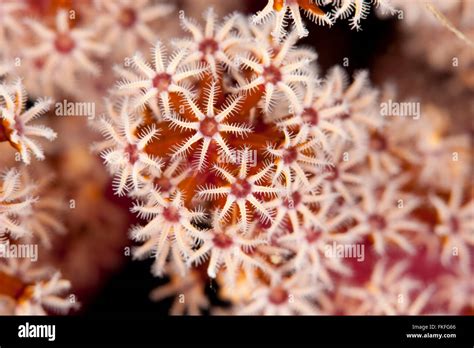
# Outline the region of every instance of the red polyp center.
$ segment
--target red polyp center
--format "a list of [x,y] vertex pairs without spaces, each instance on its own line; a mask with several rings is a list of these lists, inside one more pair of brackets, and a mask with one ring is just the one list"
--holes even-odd
[[136,23],[137,17],[135,10],[131,8],[123,8],[119,15],[118,20],[121,26],[125,28],[129,28],[133,26]]
[[288,300],[289,295],[287,291],[282,287],[278,286],[271,289],[269,295],[269,301],[273,304],[277,305],[281,305],[287,302]]
[[57,51],[63,54],[67,54],[71,52],[74,48],[75,46],[75,42],[69,34],[65,33],[58,33],[55,40],[55,46]]
[[172,185],[169,179],[165,177],[160,177],[162,178],[155,178],[154,183],[155,186],[162,192],[170,192]]
[[375,151],[382,151],[386,150],[387,146],[387,142],[385,137],[381,134],[377,132],[373,134],[372,135],[370,139],[370,148],[374,150]]
[[313,243],[317,241],[321,237],[322,233],[322,231],[318,229],[313,229],[315,228],[308,230],[306,233],[306,239],[308,243]]
[[135,164],[139,157],[138,154],[138,150],[136,146],[137,145],[129,144],[125,147],[124,152],[128,159],[128,160],[131,164]]
[[172,223],[178,223],[180,219],[180,217],[179,210],[175,207],[171,206],[163,209],[163,218]]
[[293,209],[301,203],[301,194],[298,192],[293,192],[292,195],[283,199],[283,204],[286,208],[291,209]]
[[251,192],[251,184],[247,181],[242,179],[238,179],[236,182],[231,185],[231,194],[238,198],[244,198],[248,196]]
[[385,218],[382,216],[377,214],[373,214],[368,217],[368,220],[367,220],[371,227],[376,230],[383,230],[386,228],[387,224]]
[[272,65],[269,66],[264,68],[263,75],[266,84],[267,83],[276,84],[282,80],[282,75],[279,69]]
[[211,38],[207,38],[207,39],[202,40],[199,45],[199,49],[204,55],[211,54],[211,55],[215,53],[215,52],[219,50],[219,45],[215,40]]
[[202,134],[207,137],[213,137],[218,131],[218,123],[215,119],[214,117],[207,117],[200,122],[200,127],[199,129]]
[[303,121],[312,125],[317,125],[319,121],[319,116],[318,111],[313,108],[306,108],[303,110],[302,117]]
[[296,148],[294,147],[290,147],[284,150],[282,158],[285,164],[290,164],[296,161],[298,157],[298,152]]
[[460,228],[460,222],[458,218],[454,216],[451,216],[449,220],[449,224],[452,232],[456,233],[459,232]]
[[45,64],[45,62],[44,58],[37,58],[33,60],[33,64],[35,68],[39,70],[43,68]]
[[339,171],[337,167],[335,166],[327,166],[329,167],[325,168],[325,173],[327,173],[327,176],[326,174],[325,178],[330,181],[334,181],[338,179],[339,177]]
[[158,89],[159,92],[163,92],[167,91],[172,82],[172,76],[166,73],[161,73],[159,74],[158,74],[153,78],[152,83],[153,87]]
[[217,247],[223,249],[229,248],[233,243],[233,242],[232,238],[224,233],[216,233],[213,239],[213,245]]

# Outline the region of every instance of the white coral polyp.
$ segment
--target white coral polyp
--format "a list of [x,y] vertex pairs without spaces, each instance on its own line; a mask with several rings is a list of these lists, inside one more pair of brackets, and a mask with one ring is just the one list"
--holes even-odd
[[159,20],[165,18],[175,10],[175,6],[171,4],[161,3],[153,3],[148,0],[144,1],[122,0],[100,0],[95,2],[102,14],[98,20],[98,25],[104,34],[104,40],[108,45],[112,45],[117,49],[113,52],[120,52],[125,55],[133,53],[136,49],[140,47],[141,42],[145,42],[151,44],[156,40],[157,36],[153,29],[153,23]]
[[5,261],[0,262],[0,276],[12,277],[25,285],[21,292],[17,294],[18,298],[13,298],[8,295],[3,297],[0,301],[5,299],[9,304],[6,313],[0,305],[0,312],[10,315],[37,315],[60,314],[66,314],[75,309],[79,308],[80,304],[76,301],[76,296],[70,293],[71,287],[70,281],[63,279],[60,273],[49,267],[41,266],[36,267],[29,259],[19,260],[13,258],[9,258]]
[[169,59],[167,56],[165,47],[159,40],[152,49],[153,63],[153,68],[146,62],[139,52],[133,56],[133,67],[137,71],[138,75],[131,77],[122,73],[123,80],[119,84],[119,89],[123,95],[138,95],[133,102],[133,108],[143,108],[149,106],[159,120],[161,114],[157,107],[159,101],[165,116],[171,115],[170,93],[177,93],[187,95],[191,94],[190,81],[193,78],[200,78],[207,68],[203,65],[199,63],[193,64],[184,64],[183,61],[189,53],[186,49],[182,49],[174,52]]
[[[300,5],[297,0],[269,0],[264,8],[252,17],[252,21],[257,24],[267,21],[271,17],[275,16],[275,24],[272,33],[272,35],[278,38],[282,37],[284,35],[287,22],[287,17],[290,17],[293,21],[299,37],[305,37],[310,33],[306,28],[301,17],[300,10]],[[322,11],[314,4],[308,3],[307,8],[304,9],[306,14],[311,20],[320,25],[332,25],[332,19],[330,14],[326,14]]]
[[149,194],[144,203],[136,203],[131,211],[138,213],[138,216],[148,221],[145,226],[136,226],[130,232],[132,239],[143,244],[136,248],[133,253],[134,257],[141,259],[147,256],[152,255],[155,259],[152,269],[153,274],[159,276],[163,275],[168,257],[170,257],[172,263],[179,271],[182,276],[186,273],[186,262],[193,253],[193,246],[197,241],[205,239],[203,232],[192,225],[192,221],[202,221],[205,215],[202,211],[190,211],[184,207],[182,192],[177,191],[169,198],[163,198],[158,191],[154,189]]
[[48,312],[54,312],[62,314],[66,314],[73,308],[77,307],[77,303],[62,296],[70,290],[71,286],[70,281],[61,278],[61,274],[57,271],[51,278],[44,281],[40,281],[32,286],[32,297],[20,302],[17,306],[15,312],[16,315],[47,315]]
[[25,110],[27,95],[25,89],[19,79],[13,86],[4,85],[0,85],[0,120],[7,131],[8,139],[19,152],[24,163],[30,164],[31,160],[31,152],[38,160],[43,160],[45,157],[42,149],[38,142],[31,137],[38,137],[53,141],[58,135],[51,129],[42,125],[29,125],[31,121],[39,117],[48,111],[52,104],[52,99],[39,100],[29,109]]
[[222,23],[218,25],[216,15],[213,8],[209,8],[204,14],[205,26],[203,28],[192,19],[188,19],[183,15],[181,18],[181,24],[184,30],[191,33],[193,39],[181,39],[173,41],[173,45],[181,49],[185,49],[190,53],[183,62],[188,63],[197,63],[204,60],[215,78],[219,72],[225,67],[230,69],[235,68],[233,60],[236,53],[235,51],[240,52],[239,48],[245,41],[236,30],[236,22],[241,16],[235,13],[224,19]]
[[330,160],[326,158],[325,151],[321,147],[317,138],[309,136],[309,129],[303,126],[297,134],[291,134],[287,128],[283,128],[283,132],[285,136],[283,143],[278,146],[272,144],[268,145],[266,151],[275,161],[276,168],[275,177],[284,176],[285,182],[288,190],[293,182],[303,183],[306,187],[310,186],[307,176],[309,176],[308,167],[313,168],[323,168],[331,165]]
[[23,222],[20,217],[31,213],[33,204],[37,201],[37,198],[25,194],[24,187],[22,187],[20,173],[13,169],[11,169],[4,173],[1,178],[0,195],[0,235],[4,233],[8,233],[15,239],[28,236],[31,232]]
[[213,215],[213,229],[203,233],[203,243],[191,256],[188,260],[188,264],[200,264],[210,255],[207,271],[209,277],[216,278],[218,272],[221,266],[225,265],[224,276],[226,280],[226,285],[233,287],[235,285],[238,272],[241,267],[250,272],[257,268],[267,271],[268,267],[266,264],[248,254],[252,250],[259,245],[267,244],[267,240],[258,236],[254,237],[244,237],[241,228],[238,224],[223,225],[221,222],[220,214],[217,210]]
[[238,88],[241,91],[247,93],[260,87],[264,89],[265,93],[263,104],[263,110],[268,114],[279,92],[289,104],[291,111],[296,113],[302,111],[301,98],[298,96],[296,88],[302,86],[308,86],[310,82],[310,76],[307,72],[306,69],[311,62],[316,59],[316,53],[306,50],[301,52],[301,55],[289,55],[297,41],[297,37],[293,31],[286,37],[279,50],[275,52],[269,47],[265,45],[255,48],[254,55],[244,56],[240,56],[237,60],[243,67],[252,70],[255,74],[251,80],[241,84]]
[[273,196],[283,191],[283,190],[270,183],[270,185],[258,185],[263,182],[271,175],[273,164],[267,164],[261,171],[249,176],[250,152],[248,148],[244,148],[241,162],[237,174],[231,173],[227,168],[216,165],[214,167],[215,172],[229,184],[221,187],[207,186],[200,188],[198,192],[199,197],[211,200],[215,200],[221,197],[226,197],[225,203],[220,212],[220,218],[226,218],[233,208],[238,207],[240,214],[240,223],[243,230],[247,231],[249,227],[249,222],[252,215],[249,215],[248,208],[249,204],[254,210],[265,221],[273,221],[273,213],[265,207],[261,199],[257,198],[257,195],[269,196]]
[[243,303],[235,312],[239,315],[311,315],[320,314],[321,311],[316,304],[315,299],[319,297],[324,290],[323,287],[314,285],[306,273],[301,275],[294,275],[285,279],[279,275],[272,277],[270,284],[261,283],[252,291],[251,298],[247,303]]
[[101,156],[104,160],[111,173],[115,175],[114,183],[114,187],[117,194],[123,195],[133,190],[139,190],[148,182],[152,179],[161,175],[162,160],[145,152],[145,148],[152,141],[158,137],[159,132],[154,125],[140,128],[142,121],[136,114],[129,112],[129,102],[127,97],[122,102],[119,113],[116,113],[112,108],[108,111],[113,113],[107,118],[102,118],[97,126],[107,140],[95,146],[102,150]]
[[78,74],[88,73],[96,76],[101,72],[98,64],[94,62],[94,58],[104,57],[108,50],[107,46],[97,41],[97,32],[92,29],[87,29],[75,27],[71,28],[69,21],[69,13],[64,10],[59,10],[56,16],[56,25],[55,29],[50,28],[42,23],[28,18],[25,23],[34,34],[38,36],[38,44],[32,47],[23,49],[23,53],[27,59],[41,63],[40,77],[42,86],[52,92],[54,86],[59,87],[71,93],[77,93],[76,87],[78,87],[76,82]]
[[183,131],[190,131],[194,133],[181,144],[176,146],[174,150],[173,156],[180,156],[189,153],[194,144],[201,142],[201,148],[197,151],[198,157],[197,171],[201,171],[207,162],[206,158],[211,144],[215,143],[219,148],[228,158],[232,158],[233,154],[232,150],[227,144],[223,136],[227,134],[243,137],[247,136],[252,130],[251,126],[245,124],[241,124],[224,122],[238,112],[238,106],[242,99],[241,97],[231,99],[224,106],[222,110],[215,112],[215,104],[217,100],[218,86],[214,83],[205,90],[206,98],[206,107],[204,111],[197,105],[197,101],[189,96],[184,97],[186,102],[195,119],[192,121],[188,121],[181,118],[177,114],[172,114],[167,118],[171,124],[171,128],[176,127]]

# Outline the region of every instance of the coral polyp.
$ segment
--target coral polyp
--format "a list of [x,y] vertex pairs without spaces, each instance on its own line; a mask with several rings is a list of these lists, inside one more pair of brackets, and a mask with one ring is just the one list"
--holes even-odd
[[30,137],[41,137],[51,141],[55,139],[57,135],[52,129],[41,125],[29,125],[28,123],[38,117],[47,112],[51,106],[53,100],[47,99],[43,100],[39,99],[32,108],[25,110],[27,95],[22,83],[19,79],[13,86],[0,85],[0,95],[2,103],[0,107],[0,114],[4,135],[13,146],[17,149],[21,156],[22,161],[28,165],[31,161],[31,153],[38,159],[42,161],[45,157],[41,146],[34,140]]

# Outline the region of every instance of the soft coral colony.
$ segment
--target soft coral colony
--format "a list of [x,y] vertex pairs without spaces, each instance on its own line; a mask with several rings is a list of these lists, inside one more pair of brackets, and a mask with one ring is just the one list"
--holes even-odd
[[[108,140],[98,144],[109,170],[116,176],[116,193],[126,192],[137,201],[132,209],[144,222],[131,229],[130,235],[138,244],[134,252],[136,258],[153,257],[152,273],[158,276],[170,275],[177,294],[181,293],[180,285],[201,271],[201,282],[204,287],[207,278],[216,279],[223,297],[234,305],[229,313],[250,314],[301,314],[334,313],[338,301],[354,301],[354,313],[423,313],[433,289],[409,277],[406,265],[398,265],[389,272],[382,262],[393,250],[411,256],[426,243],[439,242],[444,252],[443,263],[448,267],[458,261],[459,272],[469,272],[473,228],[470,198],[462,195],[468,183],[466,175],[459,174],[451,206],[441,198],[431,198],[439,217],[435,230],[416,212],[429,209],[418,189],[424,185],[418,174],[425,164],[421,157],[406,156],[406,148],[418,144],[416,136],[397,136],[396,127],[413,126],[407,122],[392,121],[380,115],[381,92],[370,86],[366,72],[358,72],[351,83],[342,68],[336,67],[322,80],[316,74],[316,52],[297,46],[298,36],[304,36],[299,24],[289,32],[278,27],[278,35],[268,35],[282,20],[275,16],[265,25],[257,25],[262,14],[249,18],[238,13],[219,20],[211,8],[205,12],[201,23],[182,14],[181,23],[190,36],[171,41],[172,53],[168,59],[161,41],[152,47],[152,60],[148,63],[139,53],[134,56],[132,68],[124,71],[111,98],[122,112],[111,112],[99,125]],[[380,260],[367,284],[347,287],[355,270],[344,260],[327,256],[327,247],[335,244],[351,245],[367,243]],[[376,286],[394,287],[389,282],[400,282],[400,289],[382,296]],[[208,302],[193,293],[189,309],[196,308],[195,300],[208,307]],[[287,2],[295,21],[300,20],[293,7],[306,2]],[[447,230],[442,225],[449,217],[453,222],[446,237],[437,238]],[[402,292],[408,303],[398,305],[396,296]],[[455,163],[447,166],[469,166],[463,152],[463,164]],[[340,4],[361,12],[356,4]],[[455,241],[459,256],[453,251],[450,240]],[[271,4],[276,11],[285,11],[278,6]],[[445,182],[451,174],[444,173]]]
[[[196,314],[201,310],[231,314],[413,314],[466,309],[473,286],[468,279],[471,270],[474,227],[473,202],[468,193],[470,148],[463,137],[454,139],[436,126],[428,114],[421,120],[382,117],[380,107],[389,92],[372,87],[365,71],[356,72],[352,79],[337,65],[324,76],[319,76],[315,50],[298,46],[298,38],[308,35],[300,14],[300,8],[319,24],[332,25],[336,19],[350,17],[351,26],[358,29],[372,5],[394,12],[387,1],[321,1],[271,0],[265,8],[250,18],[237,12],[221,19],[211,7],[200,21],[180,13],[181,26],[187,34],[175,40],[154,40],[149,57],[145,50],[140,50],[115,69],[119,78],[104,103],[105,115],[92,124],[105,137],[92,147],[100,155],[112,177],[116,195],[126,195],[135,201],[131,209],[142,222],[130,228],[134,259],[153,258],[152,275],[171,277],[169,284],[152,292],[152,299],[184,295],[184,302],[175,301],[171,312]],[[36,28],[42,43],[24,53],[27,60],[43,55],[42,65],[65,73],[58,81],[47,74],[39,79],[53,95],[56,87],[74,95],[73,78],[79,73],[98,73],[93,59],[100,59],[111,46],[109,42],[99,43],[90,30],[68,25],[65,11],[58,11],[55,27],[28,21],[27,27]],[[10,143],[25,164],[45,156],[36,139],[54,140],[56,133],[46,127],[28,123],[48,111],[51,101],[43,98],[25,111],[26,96],[21,81],[1,85],[1,114],[0,139]],[[57,296],[70,286],[56,275],[28,286],[31,276],[16,262],[5,262],[0,269],[0,292],[15,312],[43,313],[41,305],[67,310],[76,305]],[[41,198],[35,184],[21,181],[17,170],[6,171],[0,193],[0,231],[13,241],[35,234],[34,218],[45,211],[34,211]],[[96,28],[107,33],[107,41],[118,37],[110,26],[116,16],[127,36],[128,47],[140,48],[139,41],[151,41],[147,21],[169,13],[170,8],[157,5],[148,11],[142,1],[120,13],[123,2],[105,2],[95,10],[111,12]],[[414,259],[425,247],[440,258],[446,274],[465,283],[463,304],[453,305],[447,293],[446,277],[430,285],[410,273],[409,262],[399,262],[400,257]],[[358,278],[358,264],[336,253],[338,247],[358,247],[374,260],[370,277]],[[220,298],[231,303],[226,309],[212,308],[204,290],[211,280],[218,284]],[[17,287],[24,289],[22,296],[13,296]],[[290,17],[295,22],[292,28],[285,24]],[[427,303],[435,292],[436,304]],[[430,180],[429,173],[438,179]]]

